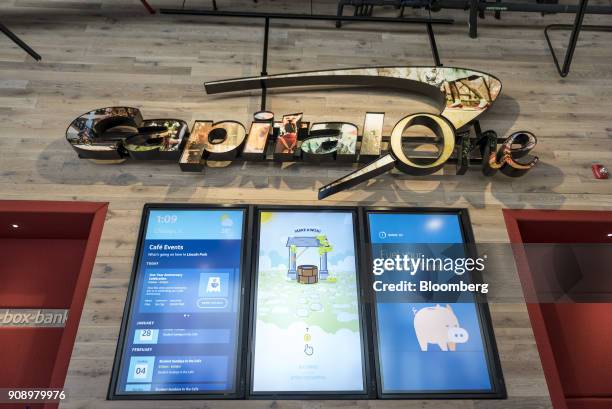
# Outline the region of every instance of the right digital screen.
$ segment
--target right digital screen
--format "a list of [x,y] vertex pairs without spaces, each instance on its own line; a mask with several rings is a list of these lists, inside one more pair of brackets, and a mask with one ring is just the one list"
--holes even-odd
[[[429,298],[427,293],[416,293],[397,291],[391,293],[374,291],[375,323],[380,395],[409,394],[486,394],[495,392],[494,371],[483,330],[481,308],[470,295],[460,294],[454,300]],[[462,252],[466,241],[460,215],[443,213],[406,213],[369,211],[367,215],[371,259],[393,259],[397,257],[427,258],[448,257],[449,253]],[[385,273],[386,279],[400,278],[415,281],[423,276],[407,274],[405,270]],[[445,280],[438,275],[437,280]]]

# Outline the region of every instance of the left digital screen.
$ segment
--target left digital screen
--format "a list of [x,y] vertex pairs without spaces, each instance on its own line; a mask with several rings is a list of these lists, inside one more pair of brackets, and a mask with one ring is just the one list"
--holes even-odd
[[241,305],[241,285],[245,213],[244,209],[216,209],[164,210],[150,209],[140,245],[139,261],[133,283],[133,290],[114,395],[199,394],[230,394],[236,392],[239,328]]

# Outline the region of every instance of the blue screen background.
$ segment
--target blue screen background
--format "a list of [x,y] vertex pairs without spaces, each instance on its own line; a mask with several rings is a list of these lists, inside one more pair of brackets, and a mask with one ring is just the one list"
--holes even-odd
[[[416,336],[414,325],[414,310],[435,306],[437,304],[401,302],[376,302],[378,349],[383,393],[438,392],[459,392],[490,391],[492,387],[490,379],[488,363],[480,329],[476,304],[468,302],[452,303],[451,306],[460,324],[470,335],[467,343],[457,344],[457,350],[444,352],[436,345],[430,343],[427,351],[421,351]],[[437,214],[368,213],[371,246],[379,252],[387,246],[397,251],[398,245],[406,244],[407,248],[414,249],[414,244],[439,244],[464,243],[458,215]]]
[[235,209],[195,210],[150,210],[136,277],[117,388],[119,394],[231,392],[235,390],[237,359],[238,320],[240,308],[241,264],[244,218],[244,211]]

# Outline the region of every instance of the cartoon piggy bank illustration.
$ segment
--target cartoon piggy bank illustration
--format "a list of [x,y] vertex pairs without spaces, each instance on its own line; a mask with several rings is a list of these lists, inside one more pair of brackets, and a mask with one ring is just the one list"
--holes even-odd
[[467,331],[459,326],[459,322],[450,305],[447,304],[445,308],[437,304],[435,307],[426,307],[419,310],[413,307],[414,319],[414,326],[417,338],[421,351],[428,351],[428,344],[437,344],[442,351],[455,351],[457,343],[464,343],[468,341],[469,335]]

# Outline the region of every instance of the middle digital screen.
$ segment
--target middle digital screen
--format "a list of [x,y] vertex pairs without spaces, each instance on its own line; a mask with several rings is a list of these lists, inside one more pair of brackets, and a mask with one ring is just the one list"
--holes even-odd
[[355,212],[348,210],[311,211],[260,210],[258,214],[259,234],[256,278],[251,390],[252,394],[316,394],[321,392],[347,394],[365,394],[365,374],[355,241]]

